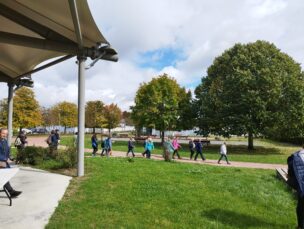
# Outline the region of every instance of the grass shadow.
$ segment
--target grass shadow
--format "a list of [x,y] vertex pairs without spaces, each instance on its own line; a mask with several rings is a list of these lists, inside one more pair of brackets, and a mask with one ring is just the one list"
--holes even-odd
[[278,224],[270,223],[264,220],[254,216],[252,216],[248,214],[244,214],[223,209],[211,209],[213,210],[206,211],[202,213],[202,216],[209,218],[211,220],[215,221],[224,225],[228,225],[234,228],[241,228],[239,229],[256,227],[259,228],[286,228],[286,225],[282,225]]

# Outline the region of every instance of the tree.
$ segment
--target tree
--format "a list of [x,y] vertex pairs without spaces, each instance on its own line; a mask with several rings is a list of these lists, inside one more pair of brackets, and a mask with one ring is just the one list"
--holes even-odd
[[272,44],[265,41],[255,41],[257,42],[246,44],[236,44],[232,48],[225,51],[221,56],[217,57],[207,71],[207,76],[203,78],[201,83],[195,90],[196,99],[195,103],[197,119],[197,125],[200,129],[200,133],[207,135],[211,133],[226,136],[233,134],[240,135],[248,135],[248,149],[253,149],[253,137],[257,135],[273,136],[276,135],[294,136],[302,134],[303,124],[304,97],[303,88],[303,75],[299,64],[294,61],[291,57],[281,51]]
[[50,108],[42,107],[41,106],[40,110],[42,117],[42,125],[45,126],[50,126],[54,124],[54,117],[52,115],[52,110]]
[[125,111],[122,112],[122,117],[126,125],[131,126],[135,125],[134,124],[133,120],[131,118],[131,112]]
[[95,128],[99,128],[102,127],[105,121],[104,112],[104,103],[101,101],[89,101],[86,103],[85,114],[85,119],[86,127],[91,128],[93,128],[93,132],[95,133]]
[[117,105],[112,103],[112,104],[104,106],[104,115],[105,119],[104,126],[105,128],[109,129],[109,136],[111,133],[111,129],[115,128],[115,127],[119,126],[121,120],[122,114],[121,110],[120,109]]
[[7,99],[2,99],[0,102],[0,125],[3,126],[7,126],[7,120],[8,112],[8,108]]
[[51,108],[52,117],[54,117],[54,123],[55,123],[61,126],[64,126],[64,133],[66,133],[66,128],[69,127],[73,127],[77,126],[77,106],[76,104],[64,101],[65,102],[61,102],[55,105]]
[[131,107],[132,113],[132,118],[136,127],[142,127],[155,128],[161,131],[161,138],[164,142],[164,134],[166,130],[180,130],[184,128],[186,129],[193,126],[188,124],[191,122],[185,122],[185,118],[190,118],[186,114],[186,110],[191,102],[191,92],[186,92],[185,88],[179,86],[175,79],[171,78],[166,74],[165,74],[153,79],[148,83],[141,84],[136,94],[135,101],[135,106]]
[[14,98],[13,109],[13,125],[20,128],[20,130],[24,127],[32,127],[36,126],[41,125],[42,121],[42,116],[40,111],[40,107],[38,102],[35,98],[35,94],[34,94],[33,90],[25,87],[22,87],[16,91]]

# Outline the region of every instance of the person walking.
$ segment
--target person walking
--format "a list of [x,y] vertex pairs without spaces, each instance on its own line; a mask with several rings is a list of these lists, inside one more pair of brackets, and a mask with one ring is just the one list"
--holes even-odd
[[54,134],[55,136],[55,131],[53,130],[51,130],[51,132],[47,139],[46,140],[47,145],[48,143],[49,149],[49,153],[51,157],[54,157],[54,152],[53,139],[55,139]]
[[166,162],[167,161],[171,161],[172,159],[172,155],[174,151],[174,148],[169,138],[167,137],[163,140],[165,140],[163,144],[164,152],[163,151],[163,156]]
[[51,133],[53,133],[51,138],[51,142],[53,149],[53,153],[54,151],[56,155],[57,152],[59,143],[60,143],[60,136],[58,131],[59,131],[57,128],[56,130]]
[[78,132],[75,132],[73,137],[74,139],[74,146],[77,147],[78,143]]
[[226,142],[224,142],[220,147],[220,155],[221,155],[218,161],[218,164],[222,164],[219,162],[223,159],[221,158],[225,158],[225,159],[228,165],[229,164],[231,163],[228,161],[227,153],[227,149]]
[[106,143],[107,139],[103,139],[103,137],[101,137],[101,145],[102,151],[101,152],[101,156],[105,156],[104,155],[105,152],[107,155]]
[[94,133],[91,138],[91,142],[93,150],[92,155],[94,158],[96,155],[97,150],[98,152],[98,141],[96,133]]
[[174,148],[174,151],[172,156],[174,160],[175,158],[174,159],[175,153],[178,157],[178,159],[182,159],[181,158],[178,152],[179,148],[181,147],[179,143],[178,144],[178,140],[177,137],[174,137],[172,144]]
[[149,137],[146,139],[145,140],[143,145],[144,149],[144,153],[143,151],[142,155],[144,158],[147,152],[146,149],[146,147]]
[[206,160],[204,156],[202,150],[203,152],[203,146],[201,140],[199,139],[195,144],[196,154],[194,160],[196,161],[199,154],[204,162]]
[[128,158],[128,154],[131,152],[133,157],[135,157],[134,150],[134,141],[132,137],[131,136],[128,142],[128,151],[126,155]]
[[24,157],[23,159],[23,152],[25,148],[25,146],[27,143],[26,138],[27,140],[27,137],[25,131],[20,131],[16,139],[14,144],[17,149],[16,162],[16,164],[18,164],[22,161],[23,161]]
[[[1,168],[6,169],[10,168],[9,161],[12,160],[11,157],[10,152],[10,148],[7,141],[8,130],[5,128],[1,128],[0,131],[0,156]],[[11,198],[14,198],[18,196],[22,193],[21,191],[17,191],[13,189],[9,181],[3,187],[9,194]],[[4,164],[3,166],[1,165]]]
[[146,152],[145,150],[146,154],[146,158],[150,159],[151,157],[152,151],[154,148],[154,144],[151,138],[149,138],[146,144],[145,148]]
[[297,225],[298,223],[297,229],[304,229],[304,145],[303,145],[301,150],[300,150],[289,156],[287,160],[288,168],[287,182],[291,187],[297,191],[297,205],[296,209],[297,221]]
[[189,144],[188,142],[190,153],[190,159],[191,161],[195,153],[195,143],[193,137],[191,140],[190,138]]
[[105,149],[107,150],[105,150],[107,158],[108,157],[112,154],[112,143],[111,136],[110,136],[106,139],[105,144]]

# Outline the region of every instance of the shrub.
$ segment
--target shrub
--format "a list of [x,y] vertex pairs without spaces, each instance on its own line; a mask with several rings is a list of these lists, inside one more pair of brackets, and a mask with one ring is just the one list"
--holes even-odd
[[48,153],[48,148],[38,147],[32,146],[28,146],[21,150],[18,150],[17,157],[19,161],[20,162],[25,164],[36,165],[42,163],[44,159],[48,157],[49,151]]
[[64,168],[74,168],[76,166],[77,162],[76,148],[74,147],[68,147],[63,150],[60,150],[57,155],[56,158],[57,161],[61,163],[63,169]]
[[55,163],[56,167],[52,169],[72,168],[75,167],[77,163],[76,148],[74,147],[68,147],[62,150],[57,150],[56,154],[52,155],[49,148],[37,147],[33,146],[29,146],[22,149],[24,150],[19,150],[17,154],[17,159],[20,163],[32,165],[42,165],[43,163],[47,163],[52,160],[54,165]]

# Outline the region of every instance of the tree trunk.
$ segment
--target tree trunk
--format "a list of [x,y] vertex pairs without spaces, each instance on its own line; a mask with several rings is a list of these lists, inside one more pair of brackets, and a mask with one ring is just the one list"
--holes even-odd
[[109,133],[109,138],[111,135],[111,129],[109,127],[108,131]]
[[250,132],[248,134],[248,150],[253,150],[254,149],[253,142],[253,134],[254,133]]
[[165,134],[164,136],[165,132],[166,131],[161,131],[161,141],[162,145],[164,142],[164,138]]
[[93,127],[93,135],[95,132],[95,127]]
[[64,134],[66,134],[66,126],[64,126]]

